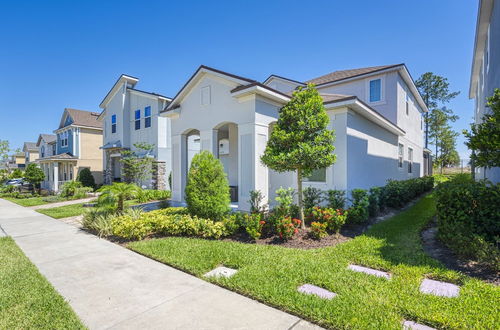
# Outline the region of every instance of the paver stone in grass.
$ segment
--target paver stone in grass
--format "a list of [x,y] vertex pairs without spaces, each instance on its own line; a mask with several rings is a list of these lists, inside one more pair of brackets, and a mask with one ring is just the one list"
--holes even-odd
[[381,271],[366,267],[355,265],[350,265],[347,267],[351,270],[358,272],[360,272],[379,277],[384,277],[382,278],[390,279],[391,277],[389,273]]
[[232,269],[227,267],[221,266],[218,267],[212,270],[204,275],[206,277],[224,277],[228,278],[234,275],[237,271],[236,269]]
[[317,286],[309,284],[304,284],[298,288],[298,291],[305,294],[315,295],[323,299],[330,299],[334,298],[337,294]]
[[408,330],[434,330],[436,329],[422,324],[417,323],[413,321],[405,320],[403,323],[403,329]]
[[437,296],[450,297],[458,297],[460,289],[457,285],[450,283],[439,281],[428,279],[424,279],[421,284],[420,288],[420,292],[427,294],[432,294]]

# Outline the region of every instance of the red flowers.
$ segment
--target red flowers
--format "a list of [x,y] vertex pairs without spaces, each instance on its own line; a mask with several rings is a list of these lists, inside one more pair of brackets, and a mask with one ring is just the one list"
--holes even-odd
[[289,217],[285,217],[279,219],[276,224],[276,230],[278,233],[280,238],[286,240],[290,239],[294,235],[298,233],[298,229],[297,227],[301,225],[301,220],[299,219]]

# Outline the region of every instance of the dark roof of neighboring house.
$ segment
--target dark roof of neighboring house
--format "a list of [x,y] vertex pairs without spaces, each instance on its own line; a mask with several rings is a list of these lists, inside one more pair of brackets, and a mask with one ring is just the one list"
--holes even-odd
[[41,136],[46,143],[50,143],[55,142],[57,137],[55,136],[57,135],[51,134],[41,134]]
[[23,150],[28,149],[28,150],[32,150],[37,149],[36,144],[36,142],[24,142]]
[[71,117],[73,121],[73,125],[92,127],[98,128],[102,128],[103,126],[102,122],[97,120],[99,114],[100,113],[87,111],[68,108],[65,109]]
[[335,71],[330,73],[307,81],[307,83],[311,83],[316,85],[320,85],[333,82],[355,77],[366,74],[372,73],[383,70],[395,67],[402,65],[403,64],[392,64],[394,65],[389,65],[368,67],[355,69],[343,70]]

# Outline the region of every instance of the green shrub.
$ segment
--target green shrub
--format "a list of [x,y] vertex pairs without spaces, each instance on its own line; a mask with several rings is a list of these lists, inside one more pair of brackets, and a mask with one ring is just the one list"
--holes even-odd
[[314,222],[325,223],[329,232],[337,234],[345,223],[347,218],[347,212],[341,209],[324,208],[318,207],[314,207],[312,211],[312,219]]
[[290,239],[297,233],[301,223],[301,220],[288,216],[286,217],[282,217],[277,221],[276,226],[276,231],[280,238],[286,241]]
[[439,237],[444,243],[461,255],[487,263],[500,270],[500,255],[498,247],[500,243],[500,184],[494,185],[490,183],[473,181],[469,175],[457,175],[446,182],[439,184],[436,190],[438,230]]
[[10,177],[12,179],[16,179],[23,178],[24,174],[24,172],[18,168],[15,169],[11,172]]
[[363,223],[367,221],[369,217],[369,199],[367,191],[363,189],[354,189],[351,191],[352,199],[352,205],[350,209],[349,207],[348,214],[348,221],[352,223]]
[[308,187],[303,190],[303,198],[304,208],[306,213],[310,213],[311,209],[316,206],[319,206],[323,200],[324,199],[322,190],[314,187]]
[[252,190],[251,192],[250,190],[250,198],[249,202],[250,206],[250,212],[253,213],[262,213],[266,211],[267,209],[267,205],[263,204],[263,201],[264,197],[261,191],[256,190]]
[[320,239],[325,237],[328,236],[327,230],[327,223],[313,222],[311,224],[311,234],[313,238],[320,240]]
[[152,190],[140,189],[137,194],[136,197],[139,203],[145,203],[150,201],[161,200],[165,200],[170,198],[171,196],[171,192],[167,190]]
[[229,211],[230,198],[228,181],[221,162],[217,159],[208,151],[203,151],[193,157],[189,171],[185,193],[186,201],[190,213],[197,216],[211,219],[222,220]]
[[95,189],[95,180],[89,168],[83,168],[80,172],[77,177],[77,181],[81,182],[82,186],[86,187],[90,187],[93,189]]
[[334,209],[344,209],[345,207],[346,200],[345,191],[341,190],[328,190],[327,193],[328,207]]
[[62,185],[60,194],[62,198],[63,197],[73,197],[77,191],[78,188],[82,188],[82,183],[78,181],[67,181]]
[[114,215],[114,212],[108,208],[90,208],[83,214],[82,226],[87,229],[93,231],[97,233],[99,237],[106,237],[112,235],[112,227],[111,223]]
[[390,207],[399,208],[403,206],[409,202],[416,197],[428,191],[432,190],[434,183],[434,178],[431,176],[426,176],[402,181],[388,180],[388,182],[384,188],[385,190],[385,204]]
[[369,215],[372,216],[377,216],[379,213],[381,209],[382,203],[381,198],[382,200],[382,191],[383,191],[381,187],[371,187],[369,191]]
[[112,218],[111,222],[113,234],[126,239],[139,240],[149,235],[157,234],[171,236],[191,236],[216,239],[230,234],[230,230],[225,228],[226,221],[220,221],[216,222],[211,220],[188,215],[185,208],[169,208],[145,213],[139,212],[135,213],[131,210],[127,210],[123,215]]
[[80,187],[75,190],[73,197],[75,199],[80,199],[85,198],[89,195],[87,194],[93,192],[93,187]]

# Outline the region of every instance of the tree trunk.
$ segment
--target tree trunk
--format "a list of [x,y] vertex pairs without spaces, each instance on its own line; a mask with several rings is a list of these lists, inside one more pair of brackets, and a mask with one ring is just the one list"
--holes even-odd
[[302,184],[302,169],[298,167],[297,172],[297,181],[298,193],[299,213],[299,218],[301,221],[301,228],[303,229],[307,228],[305,227],[304,214],[303,203]]
[[121,197],[118,198],[118,203],[117,208],[118,212],[122,213],[123,211],[124,199]]

